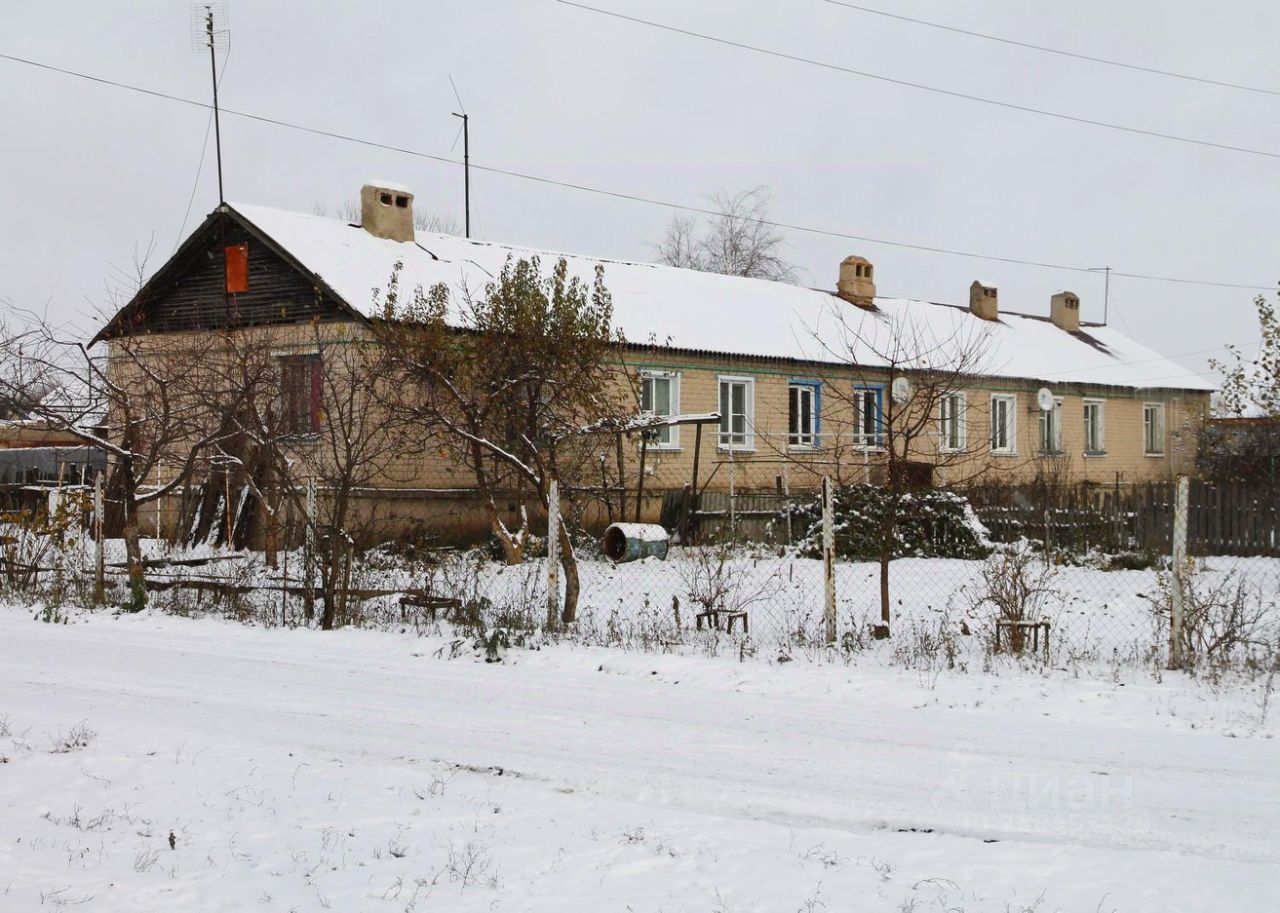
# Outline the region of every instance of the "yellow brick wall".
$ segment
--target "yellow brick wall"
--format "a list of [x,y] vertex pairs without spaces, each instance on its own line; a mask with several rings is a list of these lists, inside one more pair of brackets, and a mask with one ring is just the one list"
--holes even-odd
[[[1061,400],[1062,456],[1047,458],[1040,453],[1040,413],[1035,400],[1040,383],[1003,380],[977,381],[964,388],[966,445],[959,454],[939,454],[939,422],[930,420],[912,446],[911,458],[939,464],[934,478],[941,483],[958,483],[977,479],[1026,481],[1046,472],[1079,481],[1130,482],[1168,478],[1193,466],[1200,418],[1207,406],[1207,395],[1172,391],[1136,391],[1076,384],[1052,388]],[[883,452],[856,448],[851,440],[849,394],[856,385],[884,383],[885,377],[844,367],[797,366],[792,371],[778,365],[690,357],[637,359],[635,369],[677,373],[679,380],[679,412],[690,413],[717,411],[720,376],[750,377],[755,383],[755,448],[731,453],[715,445],[715,425],[704,428],[700,472],[703,481],[715,469],[712,488],[727,488],[730,469],[736,485],[745,488],[773,488],[782,475],[790,488],[812,487],[824,472],[843,481],[875,480]],[[820,447],[816,452],[798,452],[787,447],[788,389],[792,380],[821,382]],[[650,449],[646,459],[646,486],[675,489],[691,479],[694,428],[680,428],[678,449]],[[1015,422],[1016,454],[993,454],[989,446],[991,394],[1016,395]],[[1166,442],[1162,456],[1144,454],[1143,409],[1145,403],[1160,403],[1165,409]],[[1084,455],[1084,400],[1097,399],[1103,403],[1104,455]]]
[[[1062,398],[1063,455],[1046,459],[1039,451],[1039,411],[1035,404],[1039,383],[993,379],[975,380],[965,389],[967,446],[960,455],[938,454],[938,423],[931,419],[910,458],[937,465],[934,476],[936,484],[961,484],[972,481],[1025,482],[1044,473],[1069,480],[1110,484],[1165,479],[1194,466],[1199,421],[1208,404],[1208,395],[1165,390],[1147,392],[1093,387],[1085,383],[1053,386],[1054,393]],[[753,359],[645,350],[627,354],[628,378],[618,380],[622,402],[633,402],[635,375],[646,370],[674,373],[678,378],[678,411],[688,414],[718,411],[719,378],[727,376],[751,378],[754,391],[753,448],[734,452],[717,445],[717,425],[703,426],[698,481],[711,490],[771,490],[781,483],[794,492],[817,488],[824,473],[843,483],[882,479],[884,452],[853,447],[849,398],[856,384],[884,383],[884,376],[846,366],[790,364]],[[386,487],[441,490],[421,493],[422,505],[399,500],[393,512],[459,527],[484,523],[474,504],[457,496],[457,490],[475,487],[469,470],[451,461],[442,447],[429,443],[405,448],[385,474]],[[648,447],[644,478],[646,518],[656,518],[663,492],[682,489],[692,479],[696,428],[683,426],[675,448]],[[788,391],[792,379],[821,383],[820,448],[800,453],[787,447]],[[993,393],[1016,395],[1016,454],[994,455],[988,446],[990,401]],[[353,324],[253,330],[283,350],[314,347],[317,337],[361,331]],[[1105,455],[1084,455],[1083,401],[1093,396],[1104,401]],[[1164,403],[1166,432],[1165,454],[1150,457],[1143,452],[1143,404],[1149,402]],[[623,443],[630,514],[633,510],[641,455],[638,435]],[[596,446],[612,470],[617,465],[613,438],[601,437]],[[178,337],[155,337],[156,345],[174,344]],[[518,505],[505,502],[499,506],[513,512]]]

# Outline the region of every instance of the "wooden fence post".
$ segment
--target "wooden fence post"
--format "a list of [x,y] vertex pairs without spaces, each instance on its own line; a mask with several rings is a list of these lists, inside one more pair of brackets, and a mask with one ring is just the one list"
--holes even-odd
[[822,480],[822,545],[824,576],[824,605],[825,637],[827,644],[835,644],[837,637],[836,599],[836,583],[833,492],[830,478],[825,476]]
[[1189,499],[1189,477],[1181,474],[1177,480],[1177,484],[1173,527],[1171,605],[1169,639],[1169,669],[1178,669],[1182,667],[1185,659],[1183,652],[1183,624],[1184,606],[1183,575],[1187,557],[1187,531]]

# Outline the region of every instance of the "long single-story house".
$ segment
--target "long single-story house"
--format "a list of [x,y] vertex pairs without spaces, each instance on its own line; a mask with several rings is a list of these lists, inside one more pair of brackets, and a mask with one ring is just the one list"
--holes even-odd
[[[130,334],[186,334],[227,330],[274,334],[293,373],[325,371],[295,327],[337,324],[357,328],[379,318],[390,276],[398,269],[400,292],[439,283],[480,292],[510,258],[540,257],[545,271],[563,256],[571,273],[589,282],[599,264],[613,301],[615,325],[627,338],[625,362],[639,392],[639,409],[659,415],[720,414],[703,432],[698,485],[713,489],[812,489],[825,474],[844,482],[882,479],[893,403],[904,413],[921,390],[947,379],[927,421],[919,424],[909,457],[929,484],[1028,480],[1047,475],[1110,484],[1165,479],[1194,466],[1198,428],[1214,386],[1111,327],[1080,321],[1080,299],[1069,291],[1048,295],[1040,314],[1006,310],[995,285],[974,281],[959,304],[878,297],[873,263],[855,255],[832,267],[835,289],[823,290],[651,264],[563,254],[413,230],[413,193],[391,182],[373,182],[362,188],[362,224],[249,204],[220,205],[96,337],[108,342]],[[645,515],[656,517],[662,494],[689,484],[694,466],[695,425],[670,425],[649,436],[644,463]],[[417,491],[458,515],[471,509],[447,493],[472,487],[465,468],[428,455],[416,455],[387,478],[386,487]],[[282,394],[299,415],[299,427],[323,419],[305,401],[305,385]],[[633,488],[639,477],[639,436],[624,453]]]

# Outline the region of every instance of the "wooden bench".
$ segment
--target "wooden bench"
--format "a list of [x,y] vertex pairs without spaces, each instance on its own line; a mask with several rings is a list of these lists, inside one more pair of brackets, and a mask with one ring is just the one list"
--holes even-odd
[[727,620],[727,632],[732,634],[736,622],[741,621],[743,633],[749,635],[749,624],[748,613],[744,610],[709,609],[699,613],[695,616],[697,630],[702,630],[704,626],[704,621],[709,622],[710,626],[716,630],[720,630],[720,617],[724,615]]
[[[1031,653],[1040,652],[1042,648],[1045,663],[1049,662],[1049,644],[1050,622],[1046,620],[1034,621],[1020,621],[997,618],[995,630],[995,651],[1000,653],[1002,644],[1002,631],[1005,635],[1004,639],[1012,652],[1017,637],[1025,647],[1025,635],[1028,631],[1031,636]],[[1043,632],[1043,648],[1041,634]],[[1017,635],[1023,635],[1020,639]]]

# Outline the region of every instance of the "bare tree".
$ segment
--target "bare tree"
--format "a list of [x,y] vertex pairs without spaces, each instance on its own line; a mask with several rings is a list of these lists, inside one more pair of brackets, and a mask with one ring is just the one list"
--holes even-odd
[[[562,258],[546,276],[537,257],[509,262],[479,296],[464,287],[456,295],[442,284],[424,293],[420,288],[405,302],[398,301],[398,282],[392,281],[379,334],[398,382],[390,386],[399,392],[393,407],[402,420],[433,436],[473,473],[481,502],[510,563],[522,560],[529,526],[522,506],[520,528],[512,530],[503,521],[496,502],[497,492],[507,487],[533,498],[546,511],[553,479],[570,498],[574,485],[597,462],[594,448],[609,437],[598,433],[604,427],[620,427],[638,411],[621,392],[621,340],[611,328],[612,304],[600,266],[591,285],[571,276]],[[566,588],[562,618],[548,618],[550,627],[575,620],[579,583],[574,544],[564,525],[558,530]]]
[[678,215],[672,218],[664,237],[655,247],[660,260],[669,265],[722,274],[788,282],[794,281],[797,269],[782,256],[783,238],[777,227],[768,219],[769,193],[763,186],[731,194],[720,190],[710,197],[710,204],[715,213],[704,220]]
[[106,356],[93,355],[79,339],[66,339],[42,320],[31,326],[6,332],[0,340],[0,359],[13,367],[0,374],[0,399],[19,398],[36,388],[62,391],[57,395],[27,399],[28,414],[54,431],[66,433],[106,453],[110,467],[108,493],[119,506],[134,608],[145,604],[145,584],[138,515],[143,505],[162,501],[186,483],[201,454],[213,445],[222,430],[211,428],[202,404],[182,395],[181,379],[204,360],[211,341],[198,335],[169,338],[159,345],[152,337],[126,336],[111,340]]
[[[932,486],[937,475],[953,486],[972,480],[987,472],[986,461],[978,458],[987,451],[988,440],[973,432],[984,407],[965,394],[987,370],[990,341],[987,323],[974,319],[938,327],[907,310],[895,316],[875,308],[833,304],[836,329],[830,341],[818,340],[835,360],[853,370],[854,383],[850,384],[848,373],[823,385],[834,406],[834,447],[861,451],[866,481],[879,481],[888,494],[879,532],[879,551],[881,623],[876,635],[889,637],[891,619],[890,564],[895,555],[898,518],[912,489]],[[841,464],[858,466],[855,460],[838,459]]]
[[[287,504],[314,545],[322,608],[319,626],[327,631],[344,623],[352,564],[356,555],[385,532],[385,517],[377,516],[373,500],[362,495],[411,479],[412,469],[404,460],[418,451],[405,426],[390,420],[382,405],[388,397],[380,347],[362,323],[314,324],[288,336],[253,330],[219,334],[219,350],[210,354],[211,369],[203,372],[198,384],[221,431],[207,461],[215,495],[220,485],[249,492],[265,518],[267,551],[273,551],[280,535],[281,513]],[[308,504],[308,486],[316,488],[315,504]],[[310,598],[305,608],[308,621],[313,617]]]

